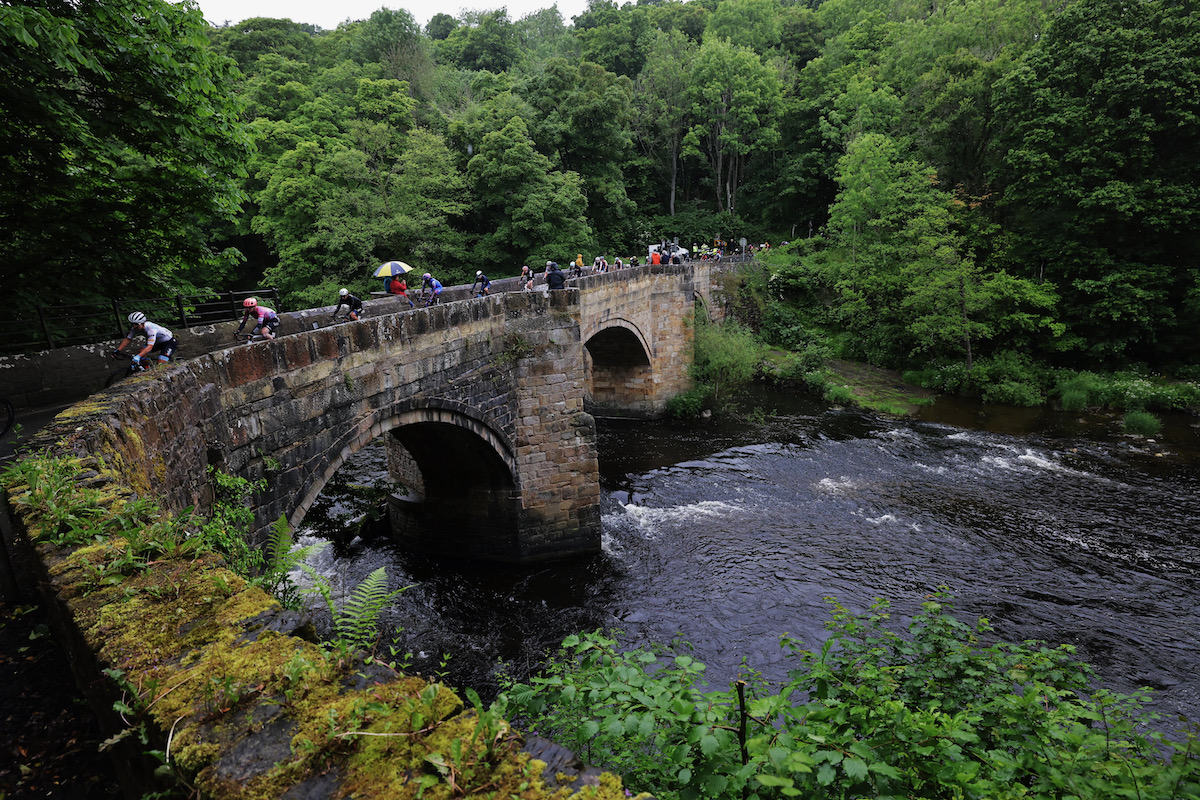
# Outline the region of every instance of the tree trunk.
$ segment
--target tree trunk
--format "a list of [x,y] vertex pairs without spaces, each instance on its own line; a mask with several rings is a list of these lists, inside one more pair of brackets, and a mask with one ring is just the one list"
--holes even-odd
[[967,307],[967,300],[965,288],[965,278],[959,277],[960,308],[963,321],[964,339],[966,358],[966,371],[970,373],[973,366],[973,359],[971,341],[968,325],[969,321]]
[[678,170],[678,152],[679,148],[678,137],[672,144],[671,151],[670,184],[669,210],[670,216],[675,216],[675,208],[677,188]]

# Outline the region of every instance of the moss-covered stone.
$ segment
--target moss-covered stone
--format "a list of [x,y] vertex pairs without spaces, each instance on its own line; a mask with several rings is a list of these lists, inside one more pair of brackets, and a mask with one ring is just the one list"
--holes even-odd
[[[486,710],[471,708],[445,686],[395,672],[272,628],[285,612],[274,598],[227,568],[215,553],[199,554],[169,535],[181,527],[166,513],[147,518],[133,498],[142,493],[125,481],[119,465],[138,452],[138,438],[99,437],[105,451],[91,458],[35,456],[44,461],[4,473],[4,491],[23,541],[41,566],[43,590],[63,612],[64,637],[82,642],[92,668],[89,685],[99,705],[120,697],[124,725],[145,726],[148,748],[167,754],[177,776],[203,798],[277,798],[299,786],[312,796],[439,799],[476,793],[533,800],[571,795],[606,800],[625,797],[618,778],[612,776],[576,790],[544,783],[541,763],[520,752],[520,738],[505,721]],[[71,420],[103,418],[107,408],[66,416]],[[38,475],[54,475],[57,483],[39,488]],[[61,520],[63,506],[74,522]],[[137,543],[154,553],[149,561]]]

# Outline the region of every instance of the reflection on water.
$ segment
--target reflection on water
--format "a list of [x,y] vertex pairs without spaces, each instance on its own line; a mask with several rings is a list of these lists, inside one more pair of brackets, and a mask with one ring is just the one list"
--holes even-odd
[[[1116,437],[1119,420],[952,404],[924,409],[921,419],[896,421],[765,391],[754,399],[764,413],[762,422],[716,421],[699,427],[609,420],[600,423],[604,552],[594,557],[528,568],[435,561],[399,554],[383,539],[362,538],[319,557],[318,568],[351,585],[382,564],[396,587],[412,584],[384,621],[414,655],[414,669],[437,671],[442,653],[452,654],[447,680],[491,694],[497,661],[519,676],[537,668],[543,655],[571,631],[620,628],[635,646],[686,638],[718,686],[733,678],[743,660],[770,678],[784,677],[778,637],[785,632],[816,647],[823,640],[829,595],[860,611],[878,597],[889,599],[900,623],[938,586],[949,586],[964,617],[987,616],[1002,638],[1074,644],[1110,687],[1124,692],[1145,684],[1161,690],[1160,709],[1200,716],[1200,511],[1200,453],[1193,419],[1176,418],[1159,443]],[[372,483],[382,468],[380,459],[365,456],[342,470],[360,470],[350,483]]]

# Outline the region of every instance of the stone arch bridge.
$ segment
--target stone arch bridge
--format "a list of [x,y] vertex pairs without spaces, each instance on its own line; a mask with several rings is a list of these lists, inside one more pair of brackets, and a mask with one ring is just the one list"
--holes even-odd
[[294,314],[280,339],[216,351],[179,364],[164,373],[133,378],[111,391],[128,395],[110,428],[117,437],[131,437],[120,450],[146,453],[147,479],[172,508],[208,504],[206,470],[210,465],[252,479],[265,478],[265,487],[252,498],[261,540],[270,522],[283,515],[296,526],[332,475],[366,443],[387,436],[390,471],[411,490],[408,499],[393,498],[390,509],[394,534],[406,547],[423,552],[513,562],[530,562],[597,550],[601,539],[595,414],[649,416],[660,413],[670,397],[688,388],[695,302],[709,303],[710,277],[705,263],[635,268],[580,278],[568,290],[548,293],[509,291],[487,297],[394,313],[391,298],[368,303],[368,316],[358,322],[310,329],[329,309]]

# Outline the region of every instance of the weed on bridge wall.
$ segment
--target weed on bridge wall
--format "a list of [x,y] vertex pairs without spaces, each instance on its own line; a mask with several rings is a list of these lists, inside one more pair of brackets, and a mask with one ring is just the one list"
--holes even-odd
[[[153,789],[214,798],[344,797],[449,798],[484,790],[494,796],[535,799],[568,796],[573,789],[542,778],[543,764],[520,751],[521,741],[497,708],[483,708],[472,693],[467,704],[447,688],[315,643],[303,618],[227,567],[207,545],[193,516],[164,512],[115,468],[137,448],[131,437],[98,438],[104,452],[89,456],[43,454],[24,458],[2,474],[4,493],[21,546],[70,653],[77,678],[104,725],[114,734],[109,740],[131,797]],[[578,788],[581,797],[624,798],[618,778],[603,775],[595,784]]]

